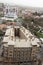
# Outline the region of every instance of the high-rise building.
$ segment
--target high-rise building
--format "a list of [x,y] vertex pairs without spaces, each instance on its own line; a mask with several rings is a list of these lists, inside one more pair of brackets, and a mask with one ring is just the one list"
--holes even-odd
[[8,65],[31,65],[32,61],[34,65],[35,62],[36,64],[37,65],[38,65],[37,62],[34,61],[37,61],[37,55],[36,57],[37,52],[36,54],[37,50],[37,49],[40,45],[40,42],[38,38],[36,38],[33,34],[32,36],[31,32],[26,29],[22,26],[14,25],[16,26],[8,26],[6,30],[5,35],[3,39],[3,63],[1,64]]

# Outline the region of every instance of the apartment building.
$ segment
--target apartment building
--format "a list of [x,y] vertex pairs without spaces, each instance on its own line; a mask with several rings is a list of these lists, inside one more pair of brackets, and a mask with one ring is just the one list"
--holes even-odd
[[[36,54],[37,50],[37,48],[41,47],[40,46],[40,43],[39,39],[35,37],[35,36],[31,34],[31,32],[26,29],[22,26],[14,25],[10,26],[7,26],[7,27],[4,38],[3,39],[3,59],[4,65],[31,65],[32,61],[34,65],[35,62],[37,64],[35,65],[39,65],[37,63],[38,61],[36,56],[37,52]],[[3,64],[3,63],[2,62],[2,64]]]

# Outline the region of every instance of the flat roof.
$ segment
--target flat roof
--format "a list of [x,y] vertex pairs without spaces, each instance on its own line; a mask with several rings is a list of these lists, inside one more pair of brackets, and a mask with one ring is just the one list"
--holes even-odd
[[[39,46],[38,41],[40,43],[39,39],[35,37],[35,36],[31,34],[31,32],[26,29],[22,26],[22,27],[17,26],[13,26],[16,28],[20,28],[20,29],[26,37],[28,39],[26,40],[27,39],[22,39],[16,38],[16,39],[15,41],[14,32],[14,28],[12,27],[13,28],[8,28],[6,31],[5,35],[9,35],[6,37],[4,37],[3,42],[7,42],[8,43],[4,46],[13,45],[15,46],[13,47],[33,47],[31,46],[35,45]],[[10,36],[13,36],[13,39],[11,39],[12,37]]]
[[15,45],[15,42],[13,40],[9,40],[8,43],[8,45]]
[[3,42],[8,42],[9,41],[9,37],[4,37],[3,40]]
[[13,45],[15,47],[31,47],[31,43],[29,41],[23,40],[19,40],[21,41],[17,40],[15,41],[9,40],[7,44],[5,44],[3,45],[8,47],[9,45]]
[[14,31],[13,28],[10,28],[6,30],[5,36],[8,35],[9,37],[9,35],[13,36],[14,35]]

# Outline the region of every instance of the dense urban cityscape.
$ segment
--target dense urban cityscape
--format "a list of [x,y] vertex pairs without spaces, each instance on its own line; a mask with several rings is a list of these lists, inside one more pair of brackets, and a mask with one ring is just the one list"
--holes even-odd
[[24,7],[16,5],[12,5],[8,4],[0,3],[0,65],[43,65],[43,10],[39,8],[31,7]]

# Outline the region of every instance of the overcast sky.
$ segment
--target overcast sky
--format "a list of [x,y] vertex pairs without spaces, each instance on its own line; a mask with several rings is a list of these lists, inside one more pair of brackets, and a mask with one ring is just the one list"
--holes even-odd
[[0,0],[0,3],[7,3],[12,4],[10,3],[18,5],[27,6],[38,7],[43,7],[43,0]]

